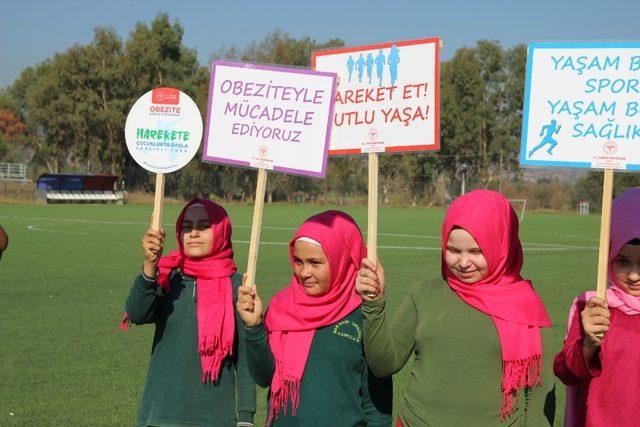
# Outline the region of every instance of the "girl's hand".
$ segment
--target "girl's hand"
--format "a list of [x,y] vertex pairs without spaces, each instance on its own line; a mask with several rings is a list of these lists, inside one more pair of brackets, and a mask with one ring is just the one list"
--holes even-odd
[[385,279],[384,270],[382,264],[378,261],[377,265],[365,257],[362,261],[361,268],[356,279],[356,292],[361,296],[364,301],[373,301],[381,299],[384,295],[385,283]]
[[142,247],[144,254],[143,272],[150,277],[155,277],[157,270],[157,265],[161,256],[163,251],[166,233],[163,229],[159,231],[149,228],[142,239]]
[[610,326],[610,313],[606,301],[595,296],[590,298],[581,314],[582,325],[585,335],[583,342],[583,351],[586,360],[590,360],[602,343],[604,337]]
[[236,305],[237,310],[244,323],[248,327],[253,327],[262,323],[263,319],[263,305],[261,300],[257,293],[256,287],[246,285],[246,274],[243,274],[243,284],[238,289],[238,297]]

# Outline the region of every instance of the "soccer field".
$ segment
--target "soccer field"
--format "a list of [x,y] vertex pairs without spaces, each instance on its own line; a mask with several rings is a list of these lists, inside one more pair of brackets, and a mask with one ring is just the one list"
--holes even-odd
[[[0,223],[10,235],[10,246],[0,262],[1,296],[0,303],[0,425],[133,425],[146,372],[153,331],[153,326],[135,327],[125,334],[117,328],[132,280],[140,270],[142,259],[140,240],[149,223],[152,207],[144,205],[0,205]],[[527,212],[520,229],[525,256],[523,276],[531,279],[546,303],[555,326],[556,349],[560,349],[570,302],[581,291],[595,288],[599,223],[599,216]],[[379,256],[385,265],[389,303],[393,312],[406,290],[415,282],[440,275],[439,235],[444,209],[380,208],[379,213]],[[291,274],[286,246],[295,229],[305,218],[324,209],[337,207],[275,204],[265,206],[256,283],[262,297],[267,300],[288,281]],[[240,271],[245,271],[253,207],[249,205],[226,205],[232,220],[235,257]],[[168,235],[168,249],[175,249],[174,223],[181,206],[169,205],[164,209],[164,225]],[[394,379],[394,405],[399,405],[410,366],[406,366]],[[366,206],[342,207],[366,230]],[[555,425],[561,425],[564,406],[564,386],[557,382],[558,406]],[[264,425],[265,391],[259,390],[257,425]]]

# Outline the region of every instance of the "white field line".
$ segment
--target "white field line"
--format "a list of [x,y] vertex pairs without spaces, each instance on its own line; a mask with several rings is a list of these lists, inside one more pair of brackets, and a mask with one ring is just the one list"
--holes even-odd
[[[0,216],[0,218],[23,219],[42,221],[51,221],[87,224],[126,225],[149,225],[145,222],[116,221],[62,218],[34,217],[6,216]],[[530,243],[528,242],[523,244],[523,250],[528,252],[535,251],[543,251],[547,252],[573,250],[597,250],[598,248],[594,246],[581,246],[546,243]],[[439,251],[441,246],[402,246],[380,245],[377,247],[381,249],[400,250],[410,250]],[[439,239],[439,236],[405,234],[397,233],[377,233],[381,236],[400,237],[423,239]],[[27,225],[28,230],[36,231],[87,235],[90,233],[44,229],[37,225]],[[293,227],[263,225],[263,229],[286,230],[297,230]],[[279,245],[286,246],[289,242],[281,242],[261,241],[260,244],[271,245]],[[235,243],[249,244],[249,241],[242,240],[234,240]],[[251,226],[245,225],[235,225],[234,228],[251,228]],[[162,223],[166,226],[170,226],[174,223]]]

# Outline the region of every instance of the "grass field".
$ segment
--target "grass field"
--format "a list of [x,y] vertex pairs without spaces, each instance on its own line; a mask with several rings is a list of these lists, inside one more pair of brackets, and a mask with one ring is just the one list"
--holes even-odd
[[[113,206],[109,205],[0,205],[0,223],[10,234],[10,246],[0,262],[0,425],[133,425],[148,362],[153,327],[138,327],[125,334],[116,328],[128,290],[141,265],[140,239],[147,226],[152,207],[144,205]],[[599,217],[527,212],[520,228],[525,252],[524,276],[530,278],[545,301],[555,324],[556,348],[560,349],[569,305],[578,292],[595,287]],[[388,280],[388,298],[392,311],[410,285],[425,278],[439,276],[439,230],[443,214],[442,209],[398,208],[381,208],[379,212],[379,255],[384,262]],[[257,283],[264,299],[269,299],[290,277],[286,245],[297,225],[307,217],[327,206],[266,205],[264,216],[257,276]],[[235,257],[240,270],[245,270],[252,213],[252,205],[228,205],[234,228]],[[395,405],[399,403],[409,371],[409,366],[394,377]],[[165,228],[171,236],[180,206],[165,206]],[[345,208],[366,230],[366,207]],[[564,387],[559,383],[556,424],[561,426],[564,404]],[[264,390],[259,390],[257,425],[264,424]],[[176,247],[172,237],[168,247]]]

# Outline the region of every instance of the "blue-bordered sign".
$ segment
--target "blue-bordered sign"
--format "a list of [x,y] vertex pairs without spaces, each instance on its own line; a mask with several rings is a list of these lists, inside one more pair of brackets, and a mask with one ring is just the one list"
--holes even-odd
[[520,162],[521,166],[568,167],[600,169],[605,168],[621,170],[640,170],[640,42],[619,43],[533,43],[529,45],[526,77]]

